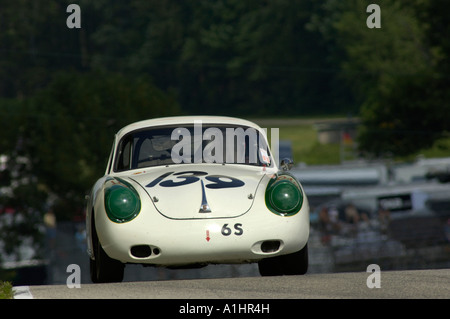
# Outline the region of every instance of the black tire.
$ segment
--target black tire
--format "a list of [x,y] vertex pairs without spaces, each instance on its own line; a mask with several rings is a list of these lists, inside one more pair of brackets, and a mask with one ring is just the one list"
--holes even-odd
[[94,222],[92,225],[92,235],[94,254],[95,260],[90,259],[90,273],[91,279],[93,283],[102,283],[119,282],[123,281],[124,271],[125,265],[119,261],[114,259],[110,258],[103,249],[99,240],[96,232]]
[[258,263],[259,272],[261,276],[279,276],[283,275],[283,270],[281,266],[282,264],[281,257],[283,256],[279,256],[277,257],[267,258],[260,261]]
[[270,276],[293,275],[303,275],[307,272],[309,263],[308,258],[308,248],[306,244],[300,251],[291,254],[285,255],[269,258],[264,259],[258,262],[259,270],[261,276]]

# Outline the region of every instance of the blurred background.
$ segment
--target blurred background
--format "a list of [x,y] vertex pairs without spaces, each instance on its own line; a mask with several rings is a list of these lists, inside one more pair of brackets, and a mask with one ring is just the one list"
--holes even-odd
[[[378,263],[382,270],[450,267],[450,25],[447,0],[372,0],[292,0],[254,1],[84,0],[0,0],[0,280],[19,284],[66,283],[68,264],[81,265],[82,282],[89,282],[88,258],[84,238],[84,198],[95,181],[103,175],[115,131],[134,121],[169,115],[229,115],[253,120],[265,128],[280,128],[281,152],[293,158],[296,165],[292,171],[303,183],[311,205],[310,272],[364,271],[370,263]],[[258,275],[255,265],[235,265],[176,271],[132,266],[127,268],[124,280],[150,280]],[[370,3],[379,4],[381,28],[368,28],[366,21],[371,14],[365,11]],[[69,28],[67,22],[73,18],[66,8],[73,3],[80,5],[80,28]]]

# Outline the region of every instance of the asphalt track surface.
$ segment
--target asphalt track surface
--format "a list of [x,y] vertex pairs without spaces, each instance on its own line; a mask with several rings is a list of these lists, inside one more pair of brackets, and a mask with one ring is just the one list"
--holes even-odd
[[69,288],[65,285],[15,287],[16,293],[15,298],[52,299],[223,299],[358,299],[450,299],[450,269],[429,270],[380,271],[380,288],[369,288],[367,282],[372,273],[363,272],[316,274],[307,274],[303,276],[257,277],[210,279],[202,279],[132,282],[101,284],[82,284],[80,288]]

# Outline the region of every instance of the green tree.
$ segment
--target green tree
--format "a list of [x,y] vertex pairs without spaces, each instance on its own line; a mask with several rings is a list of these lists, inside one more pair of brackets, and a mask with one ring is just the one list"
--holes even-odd
[[[55,71],[73,69],[83,69],[86,57],[87,46],[86,37],[87,26],[83,29],[68,29],[66,25],[66,19],[68,15],[66,11],[67,5],[74,1],[68,0],[38,0],[32,1],[18,0],[16,1],[1,1],[0,7],[0,96],[8,98],[24,98],[30,96],[37,90],[45,86]],[[89,11],[87,6],[83,14],[88,15]]]
[[[405,155],[413,153],[421,148],[430,146],[435,140],[441,136],[447,125],[447,119],[441,116],[446,107],[435,97],[442,95],[443,89],[436,81],[439,77],[439,63],[442,58],[442,51],[437,47],[430,44],[429,37],[430,31],[419,14],[424,5],[422,1],[377,1],[381,9],[381,29],[371,29],[366,26],[366,18],[370,15],[366,11],[368,3],[356,0],[343,1],[329,0],[323,4],[324,11],[330,14],[321,26],[317,17],[314,26],[321,31],[325,39],[329,39],[337,48],[335,58],[342,70],[340,75],[352,88],[355,101],[360,107],[362,126],[359,137],[360,149],[375,156],[392,155]],[[429,18],[429,14],[421,13]]]
[[[30,160],[31,171],[43,189],[57,197],[62,208],[73,207],[67,211],[60,210],[54,212],[68,216],[73,215],[76,209],[81,209],[84,202],[84,195],[97,179],[103,174],[111,147],[113,137],[117,130],[129,123],[148,118],[178,114],[178,106],[174,98],[155,87],[146,77],[130,78],[114,73],[86,73],[64,72],[56,75],[50,84],[22,103],[21,111],[22,117],[21,129],[18,136],[23,155]],[[5,130],[18,124],[12,122],[5,124]]]
[[[383,4],[383,33],[384,37],[375,43],[380,43],[372,54],[368,54],[371,59],[369,66],[373,67],[370,73],[375,74],[376,83],[367,91],[367,96],[362,106],[363,127],[359,137],[362,149],[379,156],[388,153],[401,156],[415,153],[420,149],[430,147],[438,139],[444,136],[449,127],[448,117],[441,115],[446,114],[450,111],[449,103],[444,103],[443,96],[448,95],[444,83],[448,75],[443,76],[441,66],[442,56],[445,51],[444,47],[431,45],[429,39],[430,33],[423,21],[418,18],[419,7],[417,2],[397,2],[390,4]],[[356,50],[352,57],[364,54]],[[438,17],[442,16],[443,12],[439,12]]]
[[338,71],[327,59],[329,48],[323,45],[319,32],[307,28],[312,13],[321,10],[320,4],[314,1],[287,0],[271,1],[245,1],[229,0],[185,2],[167,1],[131,1],[127,3],[99,0],[93,5],[99,20],[95,22],[89,41],[92,52],[90,60],[92,69],[110,70],[135,74],[147,73],[156,80],[159,87],[176,93],[177,98],[185,113],[202,113],[236,115],[240,116],[304,114],[348,111],[351,97],[336,78]]
[[211,109],[215,112],[248,116],[288,115],[296,115],[325,112],[338,112],[339,105],[332,100],[330,92],[335,92],[332,87],[334,72],[325,61],[326,49],[319,40],[319,33],[306,28],[312,13],[319,8],[318,3],[301,1],[244,1],[201,1],[193,11],[193,22],[190,27],[182,52],[181,59],[185,68],[185,76],[192,85],[194,93],[184,92],[184,97],[190,105],[196,105],[199,110]]

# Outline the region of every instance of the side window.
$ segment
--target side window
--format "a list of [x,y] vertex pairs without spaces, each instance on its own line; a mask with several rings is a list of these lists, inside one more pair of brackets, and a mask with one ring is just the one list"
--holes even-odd
[[120,145],[119,155],[117,163],[116,168],[117,171],[121,171],[130,169],[132,148],[132,140],[133,142],[132,136],[129,136],[122,140],[122,141]]

